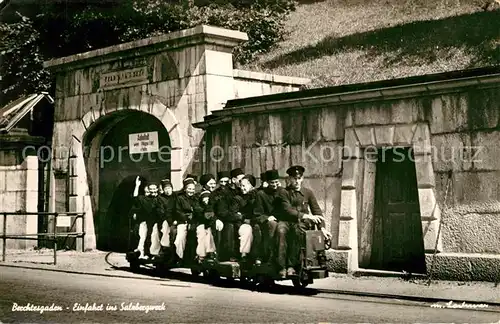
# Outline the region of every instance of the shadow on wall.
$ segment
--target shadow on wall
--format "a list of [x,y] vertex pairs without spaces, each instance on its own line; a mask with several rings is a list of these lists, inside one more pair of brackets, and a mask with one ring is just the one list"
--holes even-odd
[[469,52],[474,54],[475,58],[470,67],[478,65],[491,65],[500,64],[500,10],[490,12],[481,12],[447,18],[439,20],[420,21],[346,36],[338,38],[334,35],[328,36],[316,44],[301,48],[265,62],[263,66],[267,68],[274,68],[304,62],[326,56],[330,56],[343,51],[356,50],[365,50],[368,57],[373,57],[388,53],[397,53],[397,55],[386,61],[385,65],[390,65],[405,61],[432,62],[436,60],[438,55],[442,55],[447,48],[466,48]]

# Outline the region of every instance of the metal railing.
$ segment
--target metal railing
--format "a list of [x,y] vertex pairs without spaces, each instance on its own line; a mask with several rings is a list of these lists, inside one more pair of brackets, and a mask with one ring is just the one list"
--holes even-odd
[[[57,244],[58,238],[65,237],[66,239],[70,237],[81,238],[82,253],[85,251],[84,245],[85,233],[85,213],[71,212],[61,213],[39,212],[0,212],[0,215],[3,215],[3,230],[0,236],[3,242],[2,251],[2,261],[5,262],[6,258],[6,243],[7,239],[20,240],[43,240],[53,242],[53,248],[54,266],[57,262]],[[7,234],[7,216],[37,216],[52,217],[52,232],[48,233],[22,234]],[[71,231],[74,227],[78,219],[82,218],[82,232],[57,232],[57,223],[58,217],[74,217],[73,221],[69,227]],[[64,228],[69,226],[60,226]]]

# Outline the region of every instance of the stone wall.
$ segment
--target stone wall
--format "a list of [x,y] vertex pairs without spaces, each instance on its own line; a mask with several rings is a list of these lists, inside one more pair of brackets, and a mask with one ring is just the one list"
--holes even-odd
[[[4,145],[4,147],[0,149],[0,230],[3,234],[4,218],[1,212],[36,212],[38,201],[38,162],[36,156],[28,156],[24,157],[22,147],[6,149]],[[37,233],[38,225],[38,219],[36,215],[27,215],[16,216],[12,215],[7,217],[6,222],[6,234],[32,234]],[[30,248],[37,245],[37,241],[33,240],[21,240],[7,239],[6,249],[21,249]],[[0,239],[0,250],[2,247],[3,243]]]
[[[500,86],[496,84],[483,87],[464,87],[429,95],[407,95],[399,99],[376,99],[352,101],[336,104],[323,104],[291,110],[281,106],[270,112],[256,112],[256,107],[242,107],[242,113],[233,112],[224,126],[207,126],[207,135],[213,143],[226,141],[231,132],[231,144],[224,144],[239,154],[227,154],[223,164],[232,163],[232,167],[241,166],[247,171],[257,175],[267,169],[276,168],[284,177],[286,168],[293,164],[305,165],[305,185],[313,189],[327,217],[327,223],[333,234],[333,247],[337,252],[331,265],[338,271],[359,269],[357,252],[349,254],[345,251],[356,251],[363,242],[359,220],[366,207],[367,199],[363,200],[363,185],[355,181],[367,168],[341,158],[357,155],[356,150],[369,146],[390,146],[398,143],[413,146],[415,150],[421,214],[428,269],[430,265],[440,218],[443,225],[437,247],[436,278],[491,280],[500,265],[500,140]],[[445,202],[447,175],[451,174],[448,189],[448,197]],[[266,102],[266,111],[274,105]],[[243,110],[253,112],[243,114]]]
[[293,77],[282,76],[243,70],[233,70],[234,82],[234,98],[242,98],[288,92],[299,91],[306,85],[310,83],[309,79]]

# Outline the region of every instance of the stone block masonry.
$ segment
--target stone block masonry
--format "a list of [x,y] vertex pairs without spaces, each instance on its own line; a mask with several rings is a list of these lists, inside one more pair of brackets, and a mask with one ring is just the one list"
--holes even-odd
[[[18,153],[14,150],[2,150],[0,155],[0,231],[3,231],[4,221],[4,217],[1,212],[36,212],[38,203],[38,162],[36,156],[27,156],[24,161],[18,164],[12,162],[19,159],[14,156]],[[38,231],[38,219],[36,215],[21,215],[17,216],[11,215],[6,217],[6,234],[36,234]],[[37,245],[36,241],[30,240],[17,240],[7,239],[6,249],[21,249],[30,248]],[[3,243],[0,239],[0,250],[2,247]]]

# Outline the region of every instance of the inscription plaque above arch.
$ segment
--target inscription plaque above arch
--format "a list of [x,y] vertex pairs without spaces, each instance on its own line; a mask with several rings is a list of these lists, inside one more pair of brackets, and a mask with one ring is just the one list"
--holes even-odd
[[110,90],[125,86],[133,86],[140,85],[148,83],[148,71],[147,66],[140,67],[122,70],[117,71],[113,71],[101,74],[100,78],[100,82],[99,89],[104,90]]

